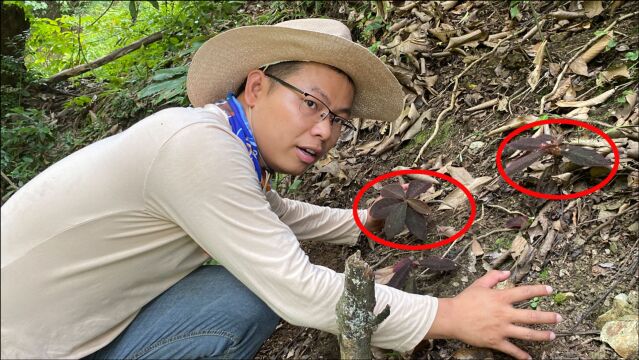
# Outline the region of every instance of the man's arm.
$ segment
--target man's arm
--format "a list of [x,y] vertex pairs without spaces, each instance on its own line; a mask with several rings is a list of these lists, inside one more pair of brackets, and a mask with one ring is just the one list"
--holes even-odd
[[[334,244],[345,244],[352,245],[356,243],[360,232],[353,219],[352,210],[348,209],[338,209],[310,204],[303,202],[280,197],[274,190],[267,192],[266,197],[270,204],[272,209],[283,223],[290,227],[293,232],[299,240],[321,241]],[[360,210],[358,213],[362,222],[367,221],[367,210]]]

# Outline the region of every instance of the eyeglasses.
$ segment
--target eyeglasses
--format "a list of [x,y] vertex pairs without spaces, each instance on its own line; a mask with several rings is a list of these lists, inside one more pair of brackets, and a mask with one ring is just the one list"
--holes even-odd
[[356,129],[350,121],[339,116],[332,112],[327,105],[316,97],[270,74],[264,74],[268,77],[289,89],[303,95],[303,99],[300,103],[299,110],[303,116],[311,118],[315,117],[318,123],[328,117],[331,123],[333,130],[338,131],[344,126],[349,129]]

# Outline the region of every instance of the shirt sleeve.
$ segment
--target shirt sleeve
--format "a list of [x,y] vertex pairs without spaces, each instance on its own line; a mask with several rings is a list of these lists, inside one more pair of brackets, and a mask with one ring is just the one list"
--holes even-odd
[[[337,334],[335,308],[343,289],[344,277],[328,268],[311,264],[307,255],[303,252],[293,231],[274,212],[258,184],[254,168],[241,141],[219,124],[202,122],[190,125],[177,132],[162,146],[149,171],[145,185],[145,198],[149,211],[177,224],[196,242],[217,260],[280,316],[293,325],[315,328]],[[389,303],[391,310],[390,315],[372,336],[372,345],[402,351],[410,350],[424,338],[434,319],[437,309],[437,298],[407,293],[382,285],[376,285],[377,314]]]
[[[299,240],[321,241],[334,244],[342,244],[353,245],[357,242],[360,232],[353,218],[352,210],[348,209],[336,209],[328,207],[315,205],[303,202],[280,197],[275,191],[271,190],[266,193],[266,198],[269,202],[272,210],[278,216],[280,220],[290,228]],[[358,210],[360,220],[365,223],[367,216],[367,210]]]

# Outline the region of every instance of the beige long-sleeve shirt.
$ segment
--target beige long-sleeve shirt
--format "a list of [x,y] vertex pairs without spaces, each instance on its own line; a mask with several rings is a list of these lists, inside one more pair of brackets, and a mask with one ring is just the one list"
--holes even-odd
[[[324,267],[311,264],[297,240],[318,240],[340,244],[355,243],[358,233],[350,210],[332,209],[280,198],[275,192],[262,192],[244,144],[232,133],[225,114],[212,104],[202,108],[174,108],[161,111],[142,120],[124,132],[87,146],[48,168],[17,192],[1,209],[1,352],[3,358],[78,358],[96,351],[110,342],[134,319],[140,308],[202,264],[210,254],[284,319],[290,323],[337,333],[335,308],[343,287],[343,275]],[[427,333],[437,312],[437,300],[432,297],[410,294],[386,286],[376,285],[377,313],[388,303],[392,313],[379,327],[371,339],[374,345],[403,351],[413,348]]]

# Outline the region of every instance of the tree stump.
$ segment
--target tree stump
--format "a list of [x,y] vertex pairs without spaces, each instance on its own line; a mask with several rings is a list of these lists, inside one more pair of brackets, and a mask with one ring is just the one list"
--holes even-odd
[[373,313],[376,304],[375,293],[374,274],[369,265],[361,259],[360,250],[347,259],[345,270],[345,281],[344,290],[336,308],[338,329],[339,333],[338,338],[341,355],[341,359],[371,359],[371,336],[377,327],[391,313],[388,304],[378,316]]

